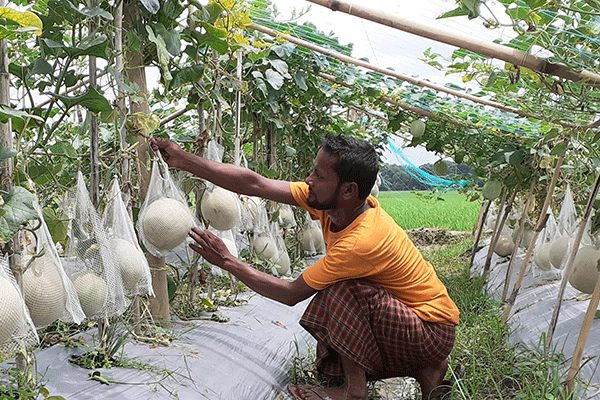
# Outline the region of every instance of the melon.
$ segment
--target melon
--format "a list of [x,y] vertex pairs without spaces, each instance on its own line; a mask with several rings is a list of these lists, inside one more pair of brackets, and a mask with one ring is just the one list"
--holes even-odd
[[269,235],[265,234],[260,234],[254,240],[253,244],[253,248],[257,256],[265,260],[272,260],[277,254],[277,249],[275,241]]
[[511,255],[514,249],[514,243],[511,237],[503,235],[499,237],[496,243],[494,248],[494,252],[501,257],[505,257]]
[[376,183],[372,188],[370,194],[371,196],[378,197],[379,191],[379,187]]
[[550,249],[552,245],[552,242],[545,242],[539,246],[539,249],[536,249],[534,255],[534,262],[537,267],[542,270],[546,271],[550,271],[552,267],[550,260]]
[[592,294],[594,290],[599,277],[598,266],[598,262],[600,258],[600,250],[598,250],[592,246],[582,246],[577,252],[573,265],[574,269],[569,279],[569,283],[576,289],[585,293]]
[[[534,231],[530,229],[524,228],[523,233],[521,238],[520,247],[523,248],[528,248],[528,247],[532,240],[533,239]],[[515,244],[518,236],[519,229],[514,229],[512,237]]]
[[81,306],[87,318],[92,318],[100,315],[104,309],[108,295],[108,288],[104,279],[92,273],[88,272],[77,276],[74,280],[73,284],[75,288],[79,298]]
[[223,231],[229,230],[238,224],[240,220],[240,213],[237,196],[234,193],[220,187],[215,187],[214,190],[205,193],[201,201],[201,211],[203,216],[209,223],[212,227],[218,230]]
[[160,251],[166,251],[171,250],[183,243],[187,237],[193,225],[193,217],[187,206],[181,202],[177,200],[169,198],[161,198],[151,203],[146,209],[142,217],[142,229],[146,241]]
[[433,171],[436,175],[441,176],[446,175],[447,171],[448,171],[448,167],[447,163],[442,160],[437,160],[433,165]]
[[143,253],[133,244],[126,240],[118,238],[114,238],[109,240],[108,244],[114,255],[123,283],[126,292],[130,292],[136,289],[136,287],[143,279],[145,274],[147,262]]
[[[63,282],[60,267],[48,254],[34,259],[23,274],[23,289],[25,302],[29,310],[30,315],[33,322],[36,327],[42,327],[50,324],[60,318],[65,311],[68,295]],[[23,257],[24,265],[27,265],[32,257]]]
[[502,188],[502,184],[500,181],[494,180],[488,180],[483,186],[482,190],[482,194],[485,199],[489,200],[493,200],[499,197],[501,193]]
[[410,125],[409,130],[412,136],[417,137],[417,138],[422,136],[425,131],[426,127],[426,125],[423,121],[419,120],[413,120]]
[[279,211],[279,217],[280,225],[283,227],[289,227],[294,225],[295,221],[294,215],[292,210],[291,207],[282,207]]
[[305,252],[309,252],[313,251],[317,253],[322,253],[325,249],[325,244],[323,239],[323,235],[321,229],[315,226],[311,225],[311,226],[302,231],[300,235],[300,241],[301,247]]
[[15,285],[7,279],[0,275],[0,346],[9,341],[14,333],[20,325],[23,319],[23,312],[21,296]]
[[285,251],[279,251],[279,256],[274,260],[275,267],[279,275],[283,275],[287,274],[290,270],[291,260],[290,262],[289,254]]
[[552,265],[553,266],[558,269],[562,269],[567,258],[567,254],[569,250],[571,242],[571,239],[567,237],[560,237],[555,240],[552,243],[549,254],[549,258]]
[[261,203],[261,199],[259,197],[251,196],[242,196],[241,199],[242,203],[251,216],[253,222],[256,223],[260,210]]

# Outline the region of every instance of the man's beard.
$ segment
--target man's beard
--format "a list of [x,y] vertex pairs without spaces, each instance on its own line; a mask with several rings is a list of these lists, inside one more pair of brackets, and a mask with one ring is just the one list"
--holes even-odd
[[[339,193],[340,185],[338,185],[332,198],[327,202],[320,202],[315,199],[311,201],[308,197],[306,201],[308,206],[312,208],[317,210],[324,211],[330,210],[336,208],[338,204],[337,198]],[[309,190],[309,194],[311,193]]]

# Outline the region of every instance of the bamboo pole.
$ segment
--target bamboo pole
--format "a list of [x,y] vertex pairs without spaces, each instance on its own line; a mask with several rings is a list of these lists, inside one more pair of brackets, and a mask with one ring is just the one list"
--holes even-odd
[[[519,291],[525,272],[527,265],[531,258],[538,235],[545,226],[548,217],[547,213],[552,199],[552,195],[560,174],[560,169],[563,163],[565,156],[565,152],[562,152],[559,156],[557,162],[548,190],[540,215],[537,222],[532,241],[528,247],[524,260],[510,297],[507,302],[503,315],[501,319],[501,324],[505,324],[507,321]],[[568,144],[568,139],[566,139],[564,144]]]
[[545,120],[543,116],[533,114],[492,101],[456,90],[451,89],[441,85],[437,85],[428,81],[416,78],[387,69],[374,66],[364,61],[356,59],[333,50],[322,47],[286,34],[280,34],[271,29],[255,24],[251,24],[249,28],[272,36],[281,38],[310,50],[312,50],[344,62],[372,70],[379,73],[397,78],[416,85],[426,87],[477,103],[496,108],[505,111],[516,114],[523,117],[541,120]]
[[[515,245],[512,253],[510,259],[509,264],[507,268],[503,291],[502,296],[502,301],[505,302],[510,283],[510,279],[513,268],[514,262],[516,260],[516,256],[524,234],[525,222],[528,217],[529,213],[528,211],[530,207],[533,197],[533,193],[537,179],[537,175],[532,176],[532,180],[530,188],[523,213],[520,219],[519,226],[516,239],[514,243]],[[528,245],[528,249],[536,242],[532,240]]]
[[600,75],[586,70],[578,72],[563,64],[553,63],[546,59],[506,46],[497,43],[484,41],[477,38],[438,26],[430,25],[416,21],[412,18],[405,17],[392,13],[387,10],[381,10],[347,1],[341,0],[308,0],[309,2],[323,6],[334,11],[338,11],[412,34],[471,51],[487,57],[499,59],[511,64],[527,68],[535,72],[555,76],[576,82],[584,81],[595,87],[600,86]]
[[600,301],[600,279],[597,281],[584,318],[575,348],[570,368],[569,369],[566,381],[567,394],[566,398],[571,400],[574,389],[575,380],[581,363],[585,346],[587,341],[592,324],[595,318],[596,311]]
[[497,217],[494,232],[488,249],[488,253],[486,257],[486,260],[482,274],[482,285],[486,282],[490,270],[491,264],[491,260],[493,256],[495,247],[500,236],[511,209],[518,189],[519,188],[515,187],[507,203],[506,199],[508,192],[507,190],[504,190],[500,204],[499,209],[502,215]]
[[575,258],[588,221],[593,210],[594,203],[600,189],[600,172],[596,178],[592,191],[589,196],[587,204],[576,235],[572,247],[562,278],[561,283],[557,297],[555,306],[546,337],[545,347],[547,351],[550,347],[560,311],[562,301],[568,280],[573,272]]
[[481,218],[479,222],[475,237],[472,248],[471,254],[470,265],[470,269],[473,265],[475,256],[478,248],[479,242],[483,229],[488,212],[492,202],[492,200],[488,200],[485,204]]

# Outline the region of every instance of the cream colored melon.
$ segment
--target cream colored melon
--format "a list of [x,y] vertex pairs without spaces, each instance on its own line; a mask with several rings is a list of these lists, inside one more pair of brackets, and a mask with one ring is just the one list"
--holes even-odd
[[85,273],[76,277],[73,283],[78,295],[82,309],[84,312],[87,318],[92,318],[100,315],[104,309],[108,295],[108,290],[107,285],[104,279],[92,273]]
[[503,235],[499,237],[494,248],[494,252],[501,257],[505,257],[511,255],[514,249],[514,243],[511,237]]
[[276,244],[270,236],[266,234],[260,234],[254,240],[253,244],[253,248],[257,256],[265,260],[272,260],[277,254],[277,249]]
[[289,207],[281,207],[279,211],[279,217],[281,224],[279,224],[283,227],[289,227],[293,225],[295,221],[294,215],[292,209]]
[[410,125],[409,129],[411,134],[415,137],[421,137],[425,131],[426,127],[426,125],[423,121],[419,120],[413,120]]
[[126,240],[118,238],[109,239],[109,247],[112,251],[122,278],[123,284],[126,291],[130,292],[136,289],[136,287],[142,280],[145,274],[147,262],[143,253],[133,244]]
[[145,239],[150,244],[160,251],[166,251],[174,249],[185,241],[193,225],[193,217],[187,206],[181,202],[170,198],[161,198],[151,203],[146,209],[142,217],[142,227]]
[[213,227],[218,230],[223,231],[229,230],[238,224],[240,220],[240,212],[237,197],[234,193],[219,187],[215,187],[215,189],[210,192],[206,192],[202,198],[201,203],[201,211],[203,216],[209,223]]
[[322,232],[320,228],[311,225],[310,227],[301,232],[300,237],[300,241],[302,249],[307,252],[314,251],[317,253],[321,253],[325,251],[325,246]]
[[279,255],[276,260],[273,260],[275,265],[275,267],[279,275],[283,275],[287,274],[290,270],[291,261],[290,260],[288,252],[283,250],[279,250]]
[[23,320],[24,315],[23,314],[22,302],[20,294],[16,287],[7,279],[1,276],[0,277],[0,346],[10,340],[13,334],[17,329]]
[[534,262],[537,267],[542,270],[547,271],[551,270],[552,266],[550,259],[550,249],[552,245],[552,242],[545,242],[539,246],[539,249],[536,249],[534,255]]
[[574,269],[569,279],[569,283],[578,290],[585,293],[592,294],[596,285],[599,276],[598,267],[598,262],[600,258],[600,250],[598,250],[592,246],[584,246],[579,248],[573,264]]
[[570,249],[571,239],[567,237],[560,237],[553,241],[552,245],[550,248],[549,258],[551,263],[555,268],[560,269],[564,268],[566,261],[568,257],[568,253]]
[[[50,324],[60,318],[65,311],[68,295],[63,282],[60,267],[49,255],[45,255],[34,259],[23,275],[23,289],[25,302],[29,310],[30,315],[33,322],[36,327],[42,327]],[[24,257],[24,265],[27,265],[32,257]]]

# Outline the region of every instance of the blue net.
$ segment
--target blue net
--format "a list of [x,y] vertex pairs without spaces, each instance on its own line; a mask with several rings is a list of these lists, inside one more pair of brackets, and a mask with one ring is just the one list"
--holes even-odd
[[398,161],[404,168],[408,174],[422,184],[434,188],[434,187],[455,188],[468,185],[471,182],[466,180],[458,181],[444,179],[430,174],[414,165],[406,156],[402,151],[392,144],[392,143],[388,138],[388,145]]

